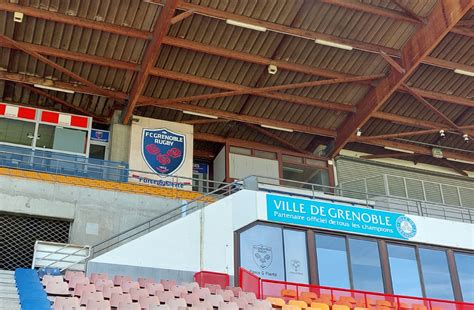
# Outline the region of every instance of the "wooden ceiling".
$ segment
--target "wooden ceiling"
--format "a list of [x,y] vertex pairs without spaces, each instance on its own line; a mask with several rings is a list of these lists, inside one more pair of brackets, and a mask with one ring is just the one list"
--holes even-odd
[[[333,158],[344,148],[364,151],[383,157],[409,158],[404,152],[383,149],[387,147],[413,152],[416,160],[447,166],[463,174],[463,170],[474,170],[474,112],[474,77],[453,72],[474,72],[474,13],[472,0],[363,0],[226,0],[149,0],[145,1],[119,0],[0,0],[0,100],[93,116],[97,123],[109,124],[115,111],[122,110],[122,122],[129,123],[133,114],[195,125],[197,144],[208,157],[216,151],[215,145],[231,140],[236,143],[286,149],[298,153]],[[445,157],[459,161],[436,160],[431,155],[432,147],[442,147]],[[38,89],[33,84],[41,84],[74,91],[74,94]],[[183,111],[212,115],[218,120],[184,114]],[[23,22],[14,23],[14,12],[24,13]],[[259,27],[255,30],[231,24],[236,22]],[[277,74],[268,74],[269,65],[277,66]],[[324,42],[343,44],[339,47],[325,46]],[[445,130],[446,138],[440,138],[440,130]],[[268,125],[286,130],[268,129]]]

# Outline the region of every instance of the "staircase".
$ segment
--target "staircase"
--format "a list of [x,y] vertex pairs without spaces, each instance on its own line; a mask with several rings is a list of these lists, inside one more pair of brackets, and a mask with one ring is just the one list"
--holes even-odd
[[16,288],[14,276],[14,271],[8,271],[0,270],[0,310],[20,310],[19,300]]

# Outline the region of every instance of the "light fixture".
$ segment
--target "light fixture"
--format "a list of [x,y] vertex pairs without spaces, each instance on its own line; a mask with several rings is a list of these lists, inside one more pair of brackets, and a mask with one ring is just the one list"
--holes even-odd
[[446,134],[445,133],[445,129],[444,131],[443,129],[439,131],[440,136],[441,138],[445,138]]
[[14,12],[14,22],[21,23],[22,23],[24,15],[23,13],[19,12]]
[[208,118],[214,119],[218,119],[218,117],[211,115],[200,113],[189,111],[181,111],[185,114],[197,116]]
[[469,141],[469,137],[468,134],[463,134],[463,138],[466,143],[470,142]]
[[353,47],[349,45],[341,44],[333,42],[320,39],[316,39],[315,42],[315,43],[328,46],[342,49],[347,50],[352,50],[353,48]]
[[260,126],[264,128],[278,130],[288,132],[294,132],[293,129],[290,129],[273,126],[261,124],[263,125]]
[[275,75],[277,73],[278,69],[276,65],[270,64],[267,69],[268,69],[268,73],[272,75]]
[[50,86],[43,85],[41,84],[34,84],[34,87],[43,89],[57,91],[67,93],[74,94],[75,92],[71,90],[64,89]]
[[361,132],[360,128],[358,128],[356,134],[357,138],[358,137],[362,136],[362,130]]
[[226,22],[227,24],[235,26],[249,29],[259,31],[264,32],[268,31],[266,27],[249,24],[230,19],[227,19]]
[[469,71],[460,69],[455,69],[454,72],[458,74],[474,77],[474,72]]
[[388,150],[390,150],[400,152],[411,154],[414,154],[414,152],[412,151],[401,149],[385,146],[384,148]]

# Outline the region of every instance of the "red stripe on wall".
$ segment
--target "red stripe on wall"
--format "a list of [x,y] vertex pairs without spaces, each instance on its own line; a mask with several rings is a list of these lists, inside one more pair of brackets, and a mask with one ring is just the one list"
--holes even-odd
[[4,115],[5,113],[6,108],[6,104],[0,104],[0,115]]
[[86,117],[84,117],[72,115],[70,125],[72,126],[84,128],[88,128],[88,118]]
[[36,114],[36,109],[31,108],[19,107],[17,117],[20,118],[24,119],[35,120]]
[[55,112],[43,111],[42,110],[41,121],[56,124],[58,124],[59,120],[59,113]]

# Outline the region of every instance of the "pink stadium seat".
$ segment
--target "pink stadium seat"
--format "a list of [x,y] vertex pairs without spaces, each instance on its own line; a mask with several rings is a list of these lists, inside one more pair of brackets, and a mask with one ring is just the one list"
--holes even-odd
[[155,283],[157,282],[153,279],[149,278],[139,277],[138,280],[137,280],[140,286],[140,288],[145,288],[146,286],[146,284],[151,283]]
[[170,307],[166,305],[151,305],[149,308],[149,310],[170,310]]
[[265,300],[259,300],[255,299],[255,302],[254,300],[253,305],[257,307],[258,309],[263,310],[271,310],[272,308],[272,307],[271,303]]
[[232,302],[236,303],[240,309],[243,309],[245,306],[249,304],[248,301],[244,298],[237,297],[233,297],[229,300]]
[[103,291],[102,292],[105,299],[110,299],[112,295],[113,294],[115,293],[122,294],[123,292],[121,287],[104,287]]
[[163,286],[165,290],[169,290],[171,287],[176,285],[177,284],[175,280],[161,280],[160,282]]
[[139,303],[127,302],[120,302],[118,308],[117,306],[117,310],[141,310],[141,307]]
[[174,295],[175,297],[179,297],[183,294],[181,293],[187,293],[188,291],[186,287],[184,286],[179,285],[175,285],[171,287],[170,290]]
[[221,302],[218,308],[220,309],[218,310],[239,310],[239,308],[237,304],[232,302],[229,303]]
[[83,292],[83,293],[80,299],[80,304],[83,305],[88,305],[86,304],[90,301],[100,301],[104,300],[104,296],[103,296],[102,292]]
[[65,282],[58,283],[54,282],[49,282],[46,287],[45,290],[48,295],[53,295],[70,296],[69,287],[68,289],[68,284]]
[[156,296],[140,296],[139,301],[140,304],[142,308],[146,310],[150,308],[151,305],[160,305],[160,301],[158,297]]
[[148,290],[143,288],[131,288],[129,292],[130,296],[131,296],[133,301],[138,301],[141,296],[142,296],[146,297],[150,295],[149,294]]
[[213,305],[208,301],[198,301],[200,302],[193,303],[192,307],[205,309],[208,310],[213,310]]
[[225,301],[221,295],[207,295],[204,300],[209,302],[211,303],[213,307],[219,307],[220,303]]
[[135,281],[131,281],[127,280],[128,281],[123,280],[125,281],[122,281],[121,286],[124,293],[129,293],[129,292],[131,288],[135,288],[139,289],[140,288],[139,283]]
[[170,307],[170,310],[178,310],[180,307],[185,308],[187,307],[186,301],[182,298],[179,298],[175,299],[167,300],[166,305]]
[[211,294],[216,294],[216,291],[219,289],[221,289],[221,286],[217,284],[206,284],[205,287],[210,289]]
[[110,287],[114,287],[113,281],[111,280],[99,279],[95,281],[96,290],[99,291],[103,291],[103,288],[106,286]]
[[256,295],[252,292],[243,292],[243,291],[239,293],[239,297],[242,298],[244,298],[249,303],[254,304],[257,300]]
[[229,290],[227,290],[217,289],[215,294],[217,295],[221,295],[223,297],[224,301],[229,302],[231,298],[235,297],[233,291]]
[[89,292],[93,293],[96,292],[96,288],[94,284],[89,284],[78,283],[75,287],[73,292],[73,296],[76,296],[81,297],[84,292]]
[[147,283],[145,286],[145,287],[148,291],[150,295],[156,295],[157,292],[163,292],[164,290],[164,288],[162,284],[160,283]]
[[111,308],[110,301],[106,300],[100,301],[96,301],[90,300],[87,302],[86,309],[89,310],[110,310]]
[[132,300],[130,295],[128,294],[116,293],[112,293],[110,300],[111,307],[118,307],[120,303],[132,303]]
[[78,272],[72,271],[66,271],[65,276],[64,275],[65,280],[69,282],[73,277],[85,277],[85,276],[84,272],[76,271]]
[[56,297],[54,301],[53,308],[55,310],[62,310],[64,305],[65,306],[78,307],[80,306],[79,299],[74,297]]
[[88,278],[83,276],[79,276],[75,275],[69,281],[69,287],[70,289],[74,289],[75,288],[77,284],[90,284],[90,282]]
[[132,281],[130,277],[128,276],[119,275],[115,275],[113,279],[113,282],[115,286],[119,286],[121,285],[123,281]]
[[166,291],[162,291],[164,292],[157,291],[156,294],[160,301],[166,303],[170,300],[173,300],[174,298],[174,294],[172,292]]
[[199,284],[196,282],[192,282],[188,283],[184,283],[181,285],[185,286],[188,292],[193,292],[194,288],[199,288]]
[[193,293],[189,294],[188,293],[184,293],[180,296],[185,300],[188,305],[192,305],[196,302],[198,302],[200,301],[199,297],[197,293]]
[[238,287],[231,287],[229,286],[225,289],[230,290],[234,293],[234,297],[239,297],[239,295],[242,291],[242,288]]
[[108,274],[106,273],[92,273],[90,276],[90,283],[95,284],[97,280],[101,279],[103,280],[107,280],[108,278]]
[[193,293],[197,293],[200,299],[205,299],[205,297],[211,294],[209,288],[195,288],[193,291]]
[[45,285],[49,282],[55,282],[57,283],[64,282],[64,278],[61,276],[44,275],[41,282],[42,282],[43,286],[47,286]]

